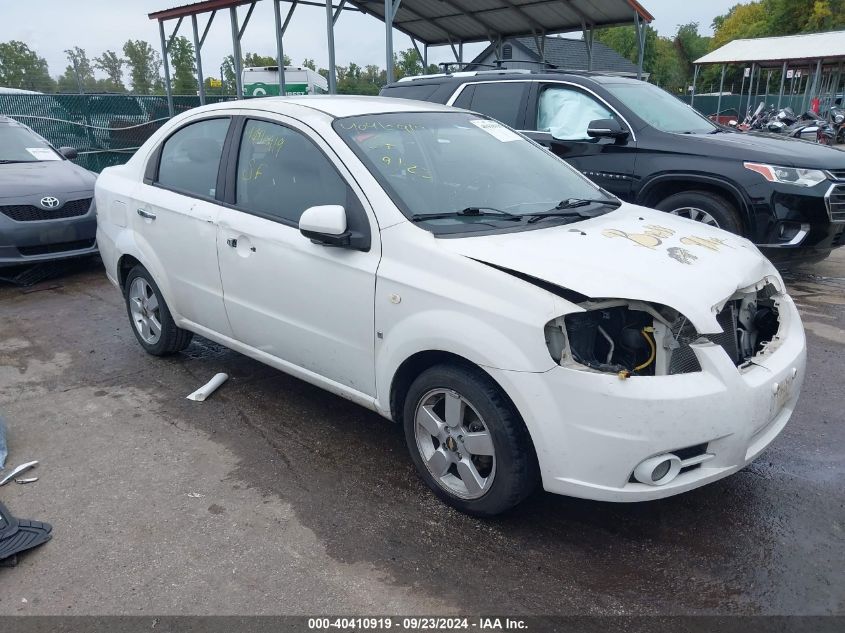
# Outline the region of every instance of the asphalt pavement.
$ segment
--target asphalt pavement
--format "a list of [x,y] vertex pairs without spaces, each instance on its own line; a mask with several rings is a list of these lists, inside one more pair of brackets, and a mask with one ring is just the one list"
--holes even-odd
[[[845,248],[832,258],[787,277],[802,313],[809,340],[809,370],[797,411],[783,433],[757,461],[733,477],[662,502],[620,505],[565,498],[539,492],[509,515],[492,520],[471,519],[439,503],[418,479],[406,454],[400,429],[373,413],[208,341],[197,338],[185,352],[163,360],[146,355],[134,340],[120,295],[96,263],[27,289],[0,283],[0,413],[8,421],[9,466],[37,458],[37,483],[0,487],[0,498],[16,516],[53,523],[51,542],[20,557],[17,567],[0,568],[0,614],[845,614],[845,396]],[[232,377],[204,404],[184,398],[220,370]]]

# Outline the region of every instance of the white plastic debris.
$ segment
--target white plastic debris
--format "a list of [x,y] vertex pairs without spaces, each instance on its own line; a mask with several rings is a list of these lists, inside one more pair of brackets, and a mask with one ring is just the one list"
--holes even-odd
[[18,475],[31,468],[35,467],[39,463],[37,460],[22,464],[15,468],[7,475],[0,481],[0,486],[4,485],[13,479]]
[[200,402],[204,401],[229,378],[226,373],[218,373],[207,383],[187,397],[187,399]]
[[38,481],[38,477],[33,477],[29,478],[19,478],[14,480],[18,484],[25,484],[32,483]]
[[187,493],[187,496],[191,498],[203,498],[206,496],[205,495],[200,493],[194,492],[189,492],[191,493]]

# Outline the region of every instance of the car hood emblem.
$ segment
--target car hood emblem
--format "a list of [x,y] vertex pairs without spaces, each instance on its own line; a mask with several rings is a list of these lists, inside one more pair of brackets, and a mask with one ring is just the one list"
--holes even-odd
[[60,203],[59,199],[55,197],[51,196],[46,196],[41,198],[40,203],[41,206],[46,209],[54,209],[58,207]]

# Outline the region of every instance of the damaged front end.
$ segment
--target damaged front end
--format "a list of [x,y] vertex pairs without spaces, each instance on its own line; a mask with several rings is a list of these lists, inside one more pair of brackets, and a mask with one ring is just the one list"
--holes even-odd
[[655,376],[681,374],[702,371],[692,345],[710,343],[721,346],[737,367],[742,368],[769,353],[777,346],[781,329],[780,294],[773,284],[765,280],[753,287],[738,291],[716,309],[716,319],[723,331],[718,333],[699,333],[691,322],[676,310],[667,306],[634,300],[614,299],[587,300],[577,304],[583,311],[565,315],[547,323],[545,329],[547,347],[553,359],[564,367],[615,374],[624,379],[630,376]]

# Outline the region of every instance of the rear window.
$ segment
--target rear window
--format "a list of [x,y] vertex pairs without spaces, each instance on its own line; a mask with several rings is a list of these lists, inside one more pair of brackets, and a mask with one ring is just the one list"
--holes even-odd
[[[475,84],[469,103],[461,99],[462,94],[455,102],[456,106],[466,108],[489,116],[502,122],[511,127],[516,128],[520,127],[522,113],[524,109],[527,96],[528,86],[527,82],[495,82]],[[469,85],[464,91],[471,89]]]
[[436,90],[440,84],[418,84],[416,85],[405,85],[388,88],[384,91],[383,96],[399,98],[422,100],[427,100]]

